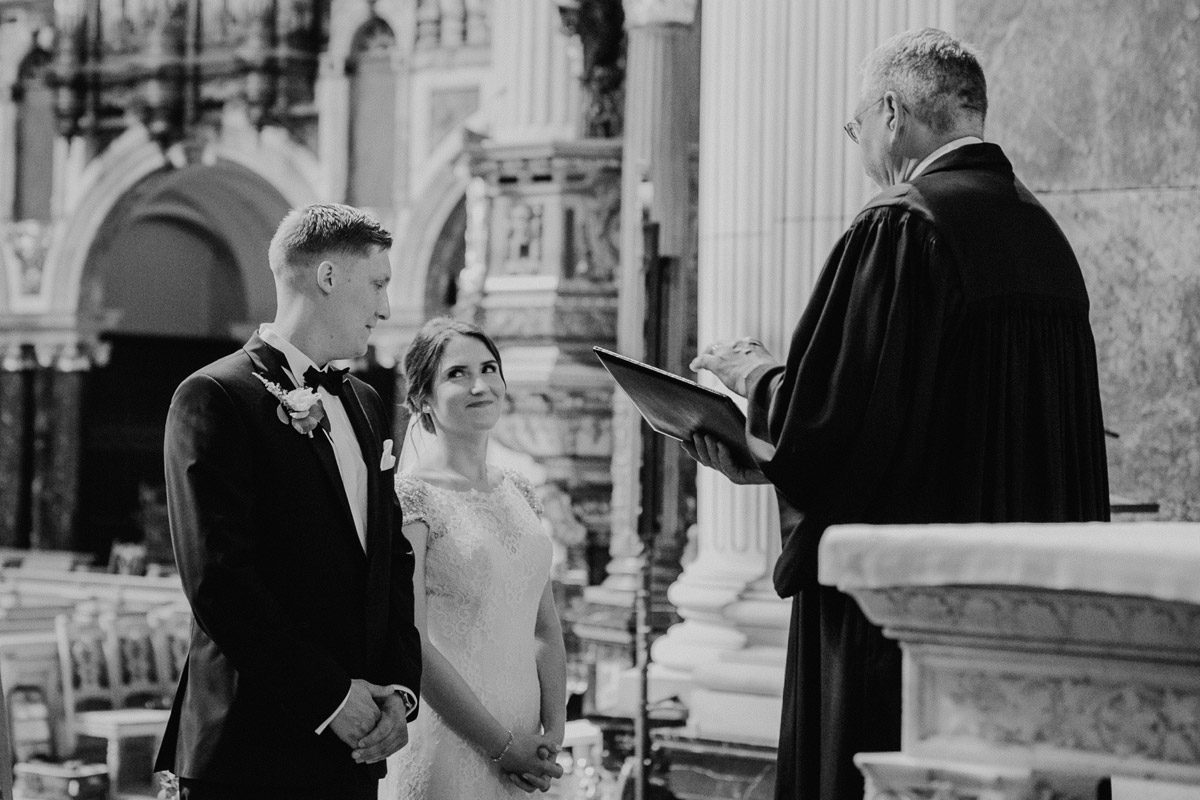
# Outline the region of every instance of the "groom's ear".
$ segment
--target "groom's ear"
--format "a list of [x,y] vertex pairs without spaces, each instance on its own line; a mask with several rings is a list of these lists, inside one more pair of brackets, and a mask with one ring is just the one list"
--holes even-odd
[[318,287],[326,294],[331,293],[335,286],[335,279],[336,267],[330,260],[322,260],[317,266],[317,270],[316,275]]

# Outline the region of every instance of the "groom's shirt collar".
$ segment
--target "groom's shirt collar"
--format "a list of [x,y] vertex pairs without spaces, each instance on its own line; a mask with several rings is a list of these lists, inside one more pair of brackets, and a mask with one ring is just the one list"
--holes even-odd
[[295,387],[300,388],[303,384],[303,377],[306,371],[310,366],[319,369],[315,362],[270,326],[264,323],[258,328],[258,335],[264,342],[281,353],[286,361],[285,366]]

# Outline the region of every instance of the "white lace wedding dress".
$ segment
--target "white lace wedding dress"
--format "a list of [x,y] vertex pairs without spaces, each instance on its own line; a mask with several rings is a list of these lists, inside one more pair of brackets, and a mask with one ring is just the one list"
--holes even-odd
[[[538,519],[542,509],[527,478],[512,470],[502,469],[502,481],[492,492],[461,492],[438,488],[405,474],[397,475],[396,488],[406,523],[422,521],[428,525],[425,577],[429,637],[497,720],[512,731],[540,731],[540,688],[536,671],[534,630],[538,606],[550,572],[552,546]],[[388,776],[381,783],[380,800],[487,800],[491,798],[528,798],[527,794],[503,779],[497,766],[485,754],[453,732],[427,703],[423,703],[418,719],[409,726],[410,744],[388,760]]]

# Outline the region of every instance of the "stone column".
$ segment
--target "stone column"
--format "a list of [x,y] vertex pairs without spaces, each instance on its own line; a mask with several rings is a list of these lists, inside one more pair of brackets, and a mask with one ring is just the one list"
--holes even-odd
[[489,118],[494,121],[490,139],[497,143],[538,142],[575,139],[580,131],[582,92],[570,56],[572,45],[562,31],[559,11],[551,0],[495,0],[491,14],[493,51],[492,70],[493,82],[488,91]]
[[[699,31],[696,25],[696,1],[626,0],[624,6],[627,37],[625,106],[622,157],[622,196],[617,350],[638,359],[644,357],[645,289],[643,219],[659,223],[658,254],[674,259],[674,269],[683,277],[672,297],[671,351],[680,354],[680,362],[664,365],[669,371],[683,371],[682,352],[694,334],[695,306],[690,290],[694,273],[695,240],[692,154],[699,134]],[[640,415],[622,392],[613,393],[614,436],[611,558],[603,584],[585,590],[585,610],[574,631],[586,641],[607,639],[612,647],[594,652],[598,662],[608,658],[623,667],[631,663],[630,621],[642,563],[642,546],[637,534],[640,501],[639,466],[641,462]],[[685,513],[681,503],[665,510],[659,550],[662,557],[656,560],[656,587],[651,625],[660,634],[674,619],[673,610],[665,597],[665,589],[679,572],[678,559]],[[664,496],[671,499],[691,493],[680,492],[681,463],[669,461]],[[633,701],[635,687],[622,686],[618,698],[599,690],[601,706],[608,698],[621,706]],[[598,683],[605,683],[606,664],[597,664]],[[617,707],[619,713],[631,714],[633,709]],[[678,450],[668,446],[667,453],[673,457]]]
[[33,460],[30,547],[37,550],[82,549],[76,539],[76,511],[78,504],[81,459],[83,447],[82,436],[83,381],[90,364],[81,344],[43,347],[38,354],[40,368],[36,380],[33,419]]
[[[699,343],[756,334],[780,359],[830,247],[871,192],[854,147],[840,127],[854,112],[860,78],[856,69],[866,55],[888,36],[911,27],[946,26],[953,4],[947,0],[705,0],[702,31],[699,286]],[[698,556],[668,593],[684,620],[654,645],[654,661],[691,675],[690,726],[705,738],[770,743],[777,741],[789,607],[774,595],[769,576],[780,549],[775,497],[767,487],[736,487],[714,472],[702,469],[698,479]]]
[[15,341],[7,342],[0,341],[0,545],[8,547],[29,547],[30,503],[29,485],[32,463],[32,427],[30,423],[33,401],[32,387],[37,365],[32,347]]

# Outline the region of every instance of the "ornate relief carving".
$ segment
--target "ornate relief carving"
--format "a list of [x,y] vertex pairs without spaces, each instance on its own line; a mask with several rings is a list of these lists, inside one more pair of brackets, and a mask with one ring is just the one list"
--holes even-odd
[[931,697],[937,697],[933,712],[922,721],[921,738],[963,738],[1008,746],[1041,746],[1184,764],[1200,763],[1200,687],[1163,686],[1075,676],[996,674],[980,670],[951,670],[931,669],[923,676]]
[[625,61],[624,12],[620,0],[554,0],[559,7],[564,29],[568,34],[579,38],[582,55],[582,73],[580,79],[589,99],[585,113],[585,128],[587,137],[608,138],[621,136],[623,125]]
[[498,425],[496,431],[497,439],[508,447],[540,458],[557,457],[585,458],[590,457],[606,458],[612,451],[612,424],[607,410],[587,412],[580,410],[570,416],[546,402],[538,409],[531,398],[524,403],[528,408],[512,410]]
[[1139,651],[1152,648],[1197,652],[1200,648],[1200,606],[1144,598],[1086,593],[1066,593],[1022,587],[989,589],[950,587],[904,587],[856,593],[872,618],[884,627],[944,631],[947,635],[996,636],[1121,647]]
[[575,206],[574,224],[571,230],[567,232],[570,237],[568,252],[574,255],[573,263],[566,264],[566,274],[593,282],[608,282],[614,279],[620,260],[620,181],[615,175],[607,175],[598,180],[591,195]]
[[8,263],[16,272],[18,289],[22,296],[38,296],[42,291],[45,268],[45,257],[49,245],[51,229],[49,225],[36,220],[25,220],[4,225],[2,243],[3,251],[0,255],[0,260]]
[[855,761],[865,777],[864,800],[1093,800],[1095,793],[1095,780],[1088,781],[1088,789],[1082,791],[1056,785],[1050,777],[1037,774],[1030,770],[970,764],[929,763],[897,753],[865,753],[856,757]]
[[543,223],[543,206],[539,204],[531,204],[521,200],[515,200],[509,205],[507,221],[507,231],[504,248],[504,264],[503,271],[508,274],[533,274],[541,271]]

